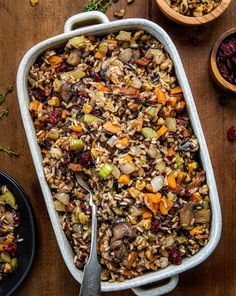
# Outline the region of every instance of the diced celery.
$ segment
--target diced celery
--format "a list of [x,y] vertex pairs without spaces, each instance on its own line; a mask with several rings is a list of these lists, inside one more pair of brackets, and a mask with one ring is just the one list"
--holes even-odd
[[10,191],[7,191],[0,196],[0,201],[4,203],[4,204],[8,204],[9,205],[13,208],[15,208],[15,199],[13,195]]
[[50,138],[54,140],[57,140],[59,137],[59,131],[57,129],[53,129],[49,131],[48,136]]
[[82,35],[83,36],[78,36],[73,38],[68,41],[67,46],[71,46],[75,48],[81,48],[85,46],[86,42],[86,38]]
[[11,265],[12,269],[15,269],[17,266],[17,258],[12,258],[11,261]]
[[6,252],[1,252],[0,255],[0,261],[8,263],[11,263],[11,259],[10,255]]
[[143,128],[142,128],[141,132],[145,138],[157,139],[158,137],[157,133],[156,132],[156,131],[151,128],[147,127]]
[[117,40],[122,41],[131,41],[131,32],[121,31],[120,31],[118,35],[116,37]]
[[149,108],[147,112],[148,114],[149,115],[154,118],[156,117],[157,113],[157,109],[154,107],[150,107],[152,108]]
[[106,178],[110,175],[113,169],[113,167],[109,164],[105,164],[100,170],[98,174],[100,174],[98,175],[105,179]]
[[180,155],[177,153],[176,153],[175,157],[176,155],[176,160],[175,161],[177,165],[180,170],[183,170],[183,163],[182,163]]
[[70,150],[72,150],[78,152],[82,151],[84,147],[84,143],[82,139],[71,139],[70,144]]
[[83,78],[86,74],[85,72],[80,69],[75,69],[77,70],[62,73],[60,76],[62,80],[67,80],[71,78],[72,76],[75,79],[79,79]]
[[83,118],[84,122],[89,123],[97,122],[101,122],[102,120],[99,118],[93,115],[89,114],[85,114]]

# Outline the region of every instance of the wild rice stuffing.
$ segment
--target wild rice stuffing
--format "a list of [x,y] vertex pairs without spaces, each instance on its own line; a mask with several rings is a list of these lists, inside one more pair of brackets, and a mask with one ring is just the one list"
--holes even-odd
[[200,17],[209,13],[212,11],[220,4],[221,0],[165,0],[170,7],[177,12],[183,15],[196,17]]
[[182,91],[176,80],[173,62],[161,43],[144,31],[130,32],[121,31],[117,34],[109,34],[103,37],[87,36],[73,37],[63,48],[48,50],[39,57],[32,66],[29,73],[30,108],[43,158],[44,172],[52,192],[55,208],[59,212],[62,227],[75,253],[74,263],[81,270],[88,259],[91,233],[90,212],[87,193],[76,183],[75,172],[83,172],[94,191],[94,199],[98,209],[99,232],[98,237],[99,260],[102,266],[102,281],[121,281],[141,275],[147,271],[166,267],[170,264],[182,264],[182,257],[191,257],[207,244],[210,225],[210,204],[205,175],[198,160],[199,144],[191,128]]
[[10,192],[6,186],[0,186],[0,281],[2,280],[14,271],[17,267],[17,259],[16,255],[17,247],[17,243],[24,239],[20,239],[16,233],[16,230],[19,225],[20,221],[20,215],[17,209],[17,204],[16,206],[15,198],[11,192]]

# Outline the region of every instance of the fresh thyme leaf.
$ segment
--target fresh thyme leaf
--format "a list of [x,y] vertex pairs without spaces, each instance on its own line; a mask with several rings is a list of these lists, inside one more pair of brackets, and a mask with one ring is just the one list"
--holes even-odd
[[0,111],[0,119],[2,119],[2,117],[7,115],[8,113],[8,109],[6,108],[2,109]]
[[98,10],[102,12],[106,12],[107,8],[113,3],[117,2],[117,0],[90,0],[84,8],[84,11],[87,11]]
[[9,148],[4,147],[0,146],[0,151],[7,153],[9,156],[19,156],[20,154],[20,153],[9,149]]
[[7,94],[12,91],[13,87],[13,85],[8,85],[10,86],[7,86],[3,92],[4,93],[0,93],[0,104],[4,101]]

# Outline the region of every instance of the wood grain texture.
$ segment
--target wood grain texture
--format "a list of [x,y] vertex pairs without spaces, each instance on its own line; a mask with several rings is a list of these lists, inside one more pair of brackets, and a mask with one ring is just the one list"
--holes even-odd
[[217,18],[222,14],[223,14],[230,4],[232,0],[222,0],[218,6],[211,12],[203,16],[197,17],[192,17],[184,16],[180,14],[175,11],[167,4],[166,0],[156,0],[157,3],[159,7],[166,16],[177,23],[189,26],[197,26],[209,23]]
[[[236,196],[236,143],[228,143],[226,136],[226,132],[229,127],[236,124],[236,101],[232,100],[229,106],[222,108],[218,103],[218,97],[224,93],[216,87],[209,76],[209,57],[211,48],[216,40],[222,33],[235,25],[236,0],[232,2],[227,12],[205,29],[187,28],[176,24],[167,19],[159,10],[154,0],[137,0],[131,5],[127,6],[126,0],[122,0],[108,10],[108,15],[112,20],[114,8],[126,7],[126,17],[142,17],[151,19],[159,24],[168,32],[175,43],[183,61],[196,102],[215,172],[223,214],[223,236],[218,248],[212,256],[202,265],[180,276],[180,282],[178,288],[169,295],[176,296],[214,296],[236,296],[236,235],[235,226]],[[29,195],[35,209],[39,228],[39,236],[37,256],[29,276],[14,296],[60,296],[67,295],[74,296],[79,294],[79,286],[68,272],[58,249],[42,196],[28,147],[20,116],[15,88],[1,107],[8,106],[10,111],[8,117],[0,121],[0,144],[20,150],[21,154],[19,158],[9,158],[6,154],[0,153],[0,169],[7,172],[19,181]],[[42,40],[62,32],[64,23],[67,18],[81,11],[86,1],[58,0],[39,0],[39,4],[33,8],[27,0],[0,0],[0,90],[13,81],[14,81],[19,63],[26,50]],[[129,296],[134,295],[131,291],[122,291],[122,296]],[[109,296],[119,296],[121,292],[103,294]],[[199,46],[192,46],[193,41]]]

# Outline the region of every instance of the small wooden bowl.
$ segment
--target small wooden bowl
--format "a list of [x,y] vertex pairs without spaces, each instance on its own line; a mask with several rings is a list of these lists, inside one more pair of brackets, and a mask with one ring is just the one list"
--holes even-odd
[[179,13],[175,11],[167,4],[165,0],[156,0],[157,3],[162,12],[169,18],[177,23],[184,25],[191,26],[197,26],[205,24],[210,22],[219,17],[228,7],[231,2],[231,0],[222,0],[220,4],[211,12],[203,16],[199,17],[191,17],[182,15]]
[[235,94],[236,92],[236,85],[232,84],[226,80],[224,78],[220,73],[217,66],[216,58],[218,50],[220,45],[224,39],[231,35],[236,34],[236,28],[232,28],[221,35],[219,39],[217,40],[212,49],[210,59],[210,71],[213,78],[213,79],[218,86],[227,91],[229,91]]

